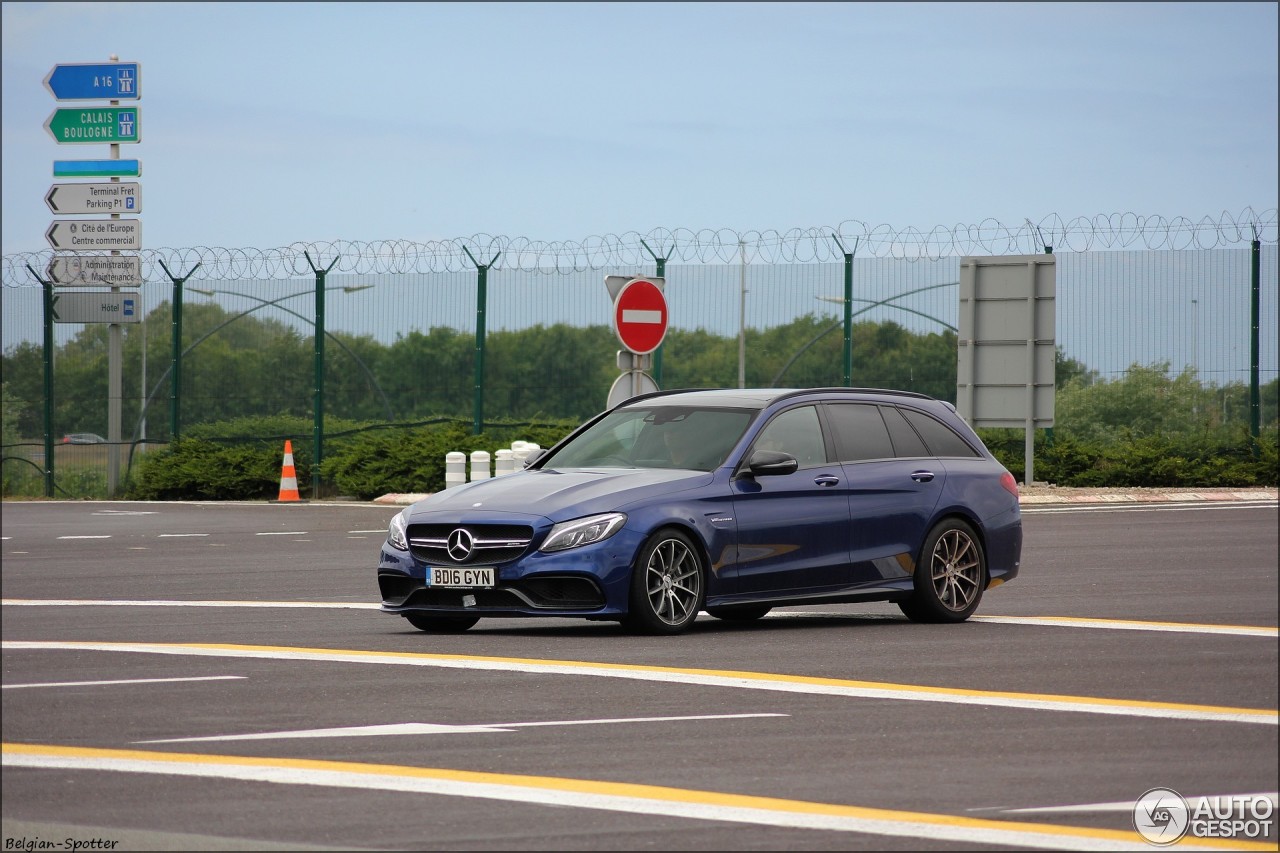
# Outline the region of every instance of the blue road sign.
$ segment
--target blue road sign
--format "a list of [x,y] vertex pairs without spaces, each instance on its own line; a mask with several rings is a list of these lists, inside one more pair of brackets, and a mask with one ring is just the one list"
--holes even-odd
[[136,100],[140,98],[140,63],[135,62],[127,63],[72,63],[55,65],[45,78],[43,82],[47,90],[58,100]]
[[104,159],[102,160],[53,160],[53,177],[138,177],[141,173],[140,159]]

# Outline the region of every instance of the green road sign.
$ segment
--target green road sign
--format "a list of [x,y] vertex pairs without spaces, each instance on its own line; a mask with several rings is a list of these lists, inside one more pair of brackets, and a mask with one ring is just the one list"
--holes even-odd
[[59,144],[140,143],[140,111],[137,106],[127,107],[80,107],[55,109],[45,123],[44,127]]

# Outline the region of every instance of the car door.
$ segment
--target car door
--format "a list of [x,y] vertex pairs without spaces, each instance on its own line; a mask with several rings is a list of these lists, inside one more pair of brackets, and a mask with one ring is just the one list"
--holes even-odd
[[737,476],[731,483],[738,536],[733,593],[750,595],[776,592],[801,593],[827,589],[842,584],[849,557],[848,500],[841,487],[844,471],[831,459],[816,405],[801,405],[778,413],[761,429],[746,457],[759,450],[776,450],[796,457],[799,469],[787,475]]
[[946,471],[895,406],[866,403],[828,403],[826,410],[843,473],[850,512],[850,577],[858,585],[876,585],[909,579],[946,479]]

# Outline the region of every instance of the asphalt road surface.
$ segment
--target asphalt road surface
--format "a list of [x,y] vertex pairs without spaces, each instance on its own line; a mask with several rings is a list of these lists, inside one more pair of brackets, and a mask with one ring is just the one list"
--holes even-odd
[[1215,806],[1246,823],[1226,842],[1190,837],[1182,843],[1277,849],[1277,510],[1274,503],[1027,508],[1022,576],[988,593],[974,620],[955,626],[914,625],[885,604],[783,609],[754,624],[729,624],[702,615],[689,634],[675,638],[633,637],[614,624],[567,620],[485,620],[462,636],[429,636],[377,610],[376,555],[395,507],[327,504],[4,503],[3,508],[3,827],[5,849],[435,849],[454,850],[1153,849],[1134,830],[1134,803],[1152,788],[1167,788],[1184,798],[1186,819]]

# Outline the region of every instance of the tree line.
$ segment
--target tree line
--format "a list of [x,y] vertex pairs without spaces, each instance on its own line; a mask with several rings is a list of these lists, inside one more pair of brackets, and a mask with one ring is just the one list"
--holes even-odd
[[[315,342],[274,318],[232,314],[215,303],[184,306],[184,348],[180,425],[185,426],[247,417],[312,416]],[[354,422],[409,423],[435,417],[470,417],[475,396],[475,334],[443,326],[401,335],[389,343],[340,332],[330,334],[325,347],[325,414]],[[614,357],[619,345],[610,327],[556,325],[488,333],[485,346],[484,405],[486,419],[583,419],[605,408],[608,390],[619,374]],[[1248,422],[1248,393],[1243,383],[1205,387],[1191,371],[1172,374],[1168,364],[1134,365],[1123,380],[1103,380],[1083,363],[1058,352],[1058,427],[1086,431],[1092,439],[1109,430],[1209,429]],[[866,322],[853,326],[852,385],[918,391],[944,400],[955,401],[958,339],[954,331],[915,333],[891,321]],[[814,387],[843,385],[843,325],[812,313],[769,328],[746,330],[745,382],[748,387]],[[144,408],[146,439],[168,441],[171,337],[171,307],[167,301],[154,309],[143,323],[124,326],[122,428],[126,441],[141,437]],[[107,435],[108,326],[91,323],[54,352],[54,438],[76,431]],[[702,330],[671,329],[663,345],[661,385],[665,388],[737,387],[739,341]],[[22,343],[2,353],[0,374],[3,381],[5,445],[43,434],[43,356],[40,344]],[[1275,422],[1277,380],[1263,387],[1264,423]]]

